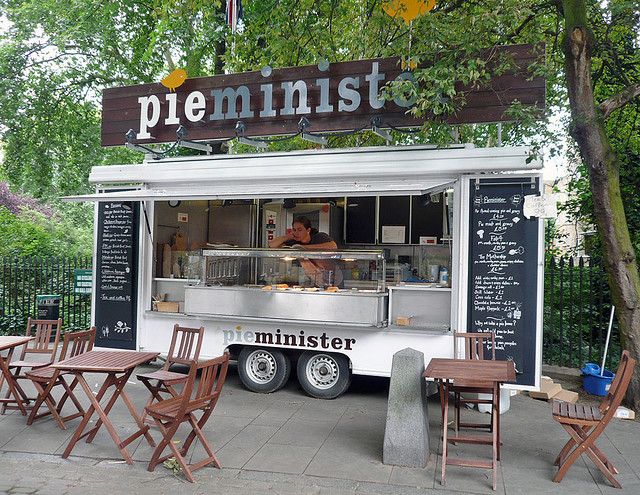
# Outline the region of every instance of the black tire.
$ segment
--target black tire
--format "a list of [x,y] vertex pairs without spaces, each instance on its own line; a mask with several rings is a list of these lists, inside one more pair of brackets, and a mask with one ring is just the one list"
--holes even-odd
[[238,356],[238,371],[241,381],[246,388],[254,392],[263,393],[271,393],[283,387],[287,382],[290,375],[291,367],[290,358],[278,349],[274,349],[258,347],[243,347]]
[[344,393],[350,385],[351,377],[348,360],[345,356],[340,354],[306,351],[299,357],[297,365],[297,374],[298,380],[303,389],[312,397],[324,399],[333,399],[338,397]]

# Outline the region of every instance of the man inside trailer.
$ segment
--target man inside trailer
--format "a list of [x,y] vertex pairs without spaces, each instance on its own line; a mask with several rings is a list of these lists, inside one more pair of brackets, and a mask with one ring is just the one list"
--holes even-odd
[[[311,227],[311,222],[307,217],[299,216],[294,218],[291,231],[284,235],[271,240],[268,244],[270,248],[289,247],[302,250],[333,250],[337,249],[337,244],[329,235],[316,229]],[[341,270],[333,260],[321,260],[301,259],[300,263],[306,274],[316,285],[327,286],[341,286],[343,282],[343,276]]]

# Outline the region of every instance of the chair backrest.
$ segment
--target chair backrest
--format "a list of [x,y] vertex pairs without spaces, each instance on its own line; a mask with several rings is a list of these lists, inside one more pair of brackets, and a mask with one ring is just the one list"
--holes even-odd
[[630,353],[625,350],[622,353],[619,365],[606,397],[604,398],[599,407],[605,418],[609,418],[615,414],[616,409],[621,403],[632,377],[634,369],[637,361],[630,357]]
[[[207,409],[212,410],[215,406],[219,397],[227,375],[229,360],[229,353],[225,352],[222,356],[201,362],[192,362],[190,368],[187,382],[183,390],[182,397],[182,401],[177,416],[184,415],[187,410],[191,411],[197,409]],[[195,383],[197,373],[200,373],[200,379],[196,388]]]
[[[43,320],[28,318],[27,326],[25,334],[28,337],[35,337],[33,341],[28,342],[23,348],[20,360],[24,360],[27,354],[46,354],[50,355],[52,362],[55,357],[59,343],[62,323],[62,319],[52,320]],[[53,345],[51,343],[51,337],[53,332],[55,332]]]
[[168,352],[168,356],[163,369],[167,369],[173,364],[189,364],[193,361],[197,361],[199,357],[202,344],[202,339],[204,332],[204,327],[195,328],[182,327],[175,323],[174,327],[170,347]]
[[481,360],[485,360],[485,346],[489,345],[491,354],[491,359],[495,361],[495,336],[494,332],[472,333],[461,333],[457,332],[454,334],[455,338],[464,338],[465,346],[465,359],[475,360],[473,359]]
[[61,361],[65,359],[71,358],[89,351],[93,349],[97,327],[93,326],[90,329],[82,331],[70,332],[64,334],[63,345],[59,360]]

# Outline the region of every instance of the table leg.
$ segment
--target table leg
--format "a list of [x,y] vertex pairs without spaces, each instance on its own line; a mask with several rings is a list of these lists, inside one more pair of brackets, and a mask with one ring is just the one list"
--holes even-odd
[[[105,414],[108,415],[118,397],[122,397],[129,411],[139,428],[139,430],[120,443],[119,446],[123,448],[141,435],[144,435],[146,440],[152,446],[156,445],[148,430],[141,421],[140,417],[134,407],[124,390],[124,388],[134,369],[131,369],[118,378],[113,374],[109,374],[109,379],[117,387],[104,409]],[[102,421],[99,419],[96,424],[87,437],[86,442],[89,443],[94,439],[99,429],[102,425]]]
[[443,411],[443,429],[442,450],[442,454],[441,485],[445,486],[446,482],[446,471],[448,448],[447,429],[448,431],[448,416],[449,398],[449,394],[447,385],[443,383],[444,396]]
[[497,410],[497,460],[500,461],[501,459],[501,443],[500,424],[501,420],[500,416],[501,412],[500,408],[501,396],[501,391],[500,384],[497,384],[497,394],[498,394],[496,406]]
[[137,413],[133,405],[124,390],[122,390],[121,395],[123,400],[127,406],[129,410],[131,415],[134,419],[139,427],[139,431],[127,439],[130,441],[132,440],[141,434],[143,434],[150,446],[155,447],[155,442],[148,431],[148,427],[145,427],[145,425],[141,418]]
[[93,393],[81,373],[75,373],[79,383],[85,392],[91,403],[84,416],[81,422],[78,426],[71,439],[62,456],[63,458],[67,458],[69,456],[75,445],[83,436],[88,433],[83,433],[91,418],[96,409],[94,403],[98,403],[99,408],[99,401],[102,397],[110,385],[106,379],[97,395],[94,397]]
[[[80,384],[87,394],[94,410],[99,416],[99,426],[97,423],[96,428],[92,429],[89,438],[93,437],[101,425],[104,425],[118,448],[123,458],[127,464],[133,464],[133,461],[127,450],[112,424],[108,418],[106,409],[103,410],[97,398],[93,396],[91,389],[82,375],[79,375],[79,382]],[[114,392],[114,396],[120,395],[118,394],[123,385],[117,380],[110,380],[111,384],[115,383],[116,389]],[[77,432],[72,440],[76,441],[82,435]],[[72,448],[71,442],[64,454],[70,451],[70,447]],[[113,395],[109,402],[110,403],[114,402]],[[109,383],[108,379],[105,384]]]
[[[116,377],[115,373],[109,373],[107,380],[111,384],[108,386],[115,385],[116,389],[113,393],[107,404],[103,409],[107,416],[118,398],[120,392],[126,383],[132,371],[132,370],[119,378]],[[101,419],[98,419],[95,426],[87,436],[86,443],[91,443],[102,425]]]
[[[13,353],[13,348],[11,348],[5,358],[0,355],[0,371],[7,383],[8,389],[7,398],[2,400],[3,405],[10,402],[16,402],[18,408],[23,416],[26,416],[27,412],[21,398],[14,379],[9,369],[8,364],[9,363]],[[5,405],[3,408],[3,414],[6,407]],[[15,399],[9,399],[12,395]]]
[[493,453],[492,457],[493,489],[495,491],[497,487],[497,462],[498,448],[497,444],[498,440],[498,415],[499,387],[497,383],[494,383],[492,397],[492,410],[493,414],[492,423],[492,449]]

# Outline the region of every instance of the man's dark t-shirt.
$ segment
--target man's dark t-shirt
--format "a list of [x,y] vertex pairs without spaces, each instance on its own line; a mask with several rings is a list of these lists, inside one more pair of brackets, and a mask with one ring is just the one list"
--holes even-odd
[[[322,276],[312,281],[316,285],[331,285],[342,286],[343,278],[341,271],[337,265],[333,260],[307,260],[309,261],[322,271]],[[283,243],[284,246],[305,245],[311,245],[320,244],[333,241],[333,240],[329,235],[314,228],[312,228],[310,234],[310,241],[306,243],[299,242],[294,239],[288,240]]]
[[282,243],[285,246],[292,246],[297,244],[306,245],[310,245],[321,244],[332,241],[331,237],[327,234],[323,232],[319,232],[316,228],[312,228],[310,234],[310,241],[307,243],[300,242],[293,239],[288,240]]

